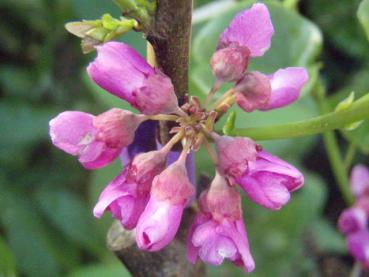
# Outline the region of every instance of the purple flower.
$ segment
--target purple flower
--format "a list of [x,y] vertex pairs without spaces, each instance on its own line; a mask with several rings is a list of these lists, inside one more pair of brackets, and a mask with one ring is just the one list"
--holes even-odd
[[354,257],[356,261],[361,262],[365,269],[369,267],[369,232],[366,228],[365,230],[357,231],[359,232],[350,233],[347,238],[347,244],[350,254]]
[[302,187],[304,182],[304,178],[301,172],[291,165],[265,151],[258,152],[256,160],[249,164],[249,171],[241,177],[236,180],[236,181],[244,190],[250,198],[252,200],[263,207],[275,210],[279,209],[289,201],[290,197],[290,193]]
[[95,169],[103,167],[118,157],[124,147],[130,144],[133,140],[135,131],[144,118],[124,110],[116,109],[112,109],[97,116],[82,112],[74,111],[67,111],[60,114],[50,121],[50,136],[55,146],[72,155],[78,156],[81,164],[88,169]]
[[250,272],[254,269],[255,265],[254,261],[250,253],[245,226],[242,219],[241,200],[240,196],[236,190],[228,185],[225,179],[218,173],[213,181],[209,190],[202,193],[200,197],[200,212],[196,217],[194,222],[190,228],[188,237],[187,248],[187,257],[190,262],[195,263],[199,257],[205,262],[214,265],[221,265],[226,257],[235,264],[243,268],[246,272]]
[[110,183],[101,194],[97,203],[94,209],[94,215],[99,218],[100,218],[106,209],[110,210],[114,218],[118,219],[126,229],[131,229],[135,227],[141,214],[145,208],[149,198],[151,186],[154,177],[164,170],[166,163],[166,159],[167,153],[162,151],[153,151],[137,155],[129,165],[125,169],[125,170]]
[[340,216],[338,222],[338,226],[340,230],[343,234],[347,234],[359,231],[365,229],[367,225],[367,216],[365,212],[362,208],[355,206],[345,210],[344,211]]
[[145,114],[174,113],[178,108],[178,102],[170,79],[158,69],[153,68],[142,58],[138,52],[124,43],[114,42],[109,42],[96,47],[98,55],[96,59],[88,66],[87,71],[90,77],[101,87],[114,95],[123,99]]
[[136,230],[136,241],[139,248],[148,251],[156,251],[160,250],[166,246],[172,241],[176,234],[180,224],[183,211],[188,202],[194,196],[194,188],[188,178],[184,159],[180,159],[172,164],[159,175],[154,178],[149,201],[144,211],[139,219]]
[[353,193],[356,197],[359,197],[365,195],[369,195],[369,168],[364,165],[360,164],[355,166],[352,170],[350,180],[351,185],[351,189]]

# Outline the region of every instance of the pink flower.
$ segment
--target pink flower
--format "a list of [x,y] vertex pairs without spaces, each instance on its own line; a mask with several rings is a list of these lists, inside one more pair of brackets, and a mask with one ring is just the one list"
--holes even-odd
[[96,59],[88,66],[87,71],[90,77],[101,87],[116,96],[120,97],[145,114],[172,113],[178,109],[178,103],[175,95],[173,86],[170,79],[158,69],[152,68],[138,52],[124,43],[116,42],[109,42],[96,47],[98,55]]
[[285,162],[265,151],[258,152],[256,160],[249,164],[249,171],[241,177],[236,180],[236,181],[244,190],[252,200],[263,207],[275,210],[279,209],[289,201],[290,197],[290,193],[302,187],[304,182],[304,178],[301,172],[291,165]]
[[299,67],[288,67],[290,68],[280,69],[273,74],[268,76],[257,72],[246,73],[244,77],[239,81],[235,87],[236,92],[236,100],[238,105],[247,112],[250,112],[256,109],[263,111],[269,110],[286,106],[296,101],[299,97],[301,90],[308,80],[308,75],[306,69]]
[[189,200],[194,194],[194,188],[188,178],[185,163],[185,159],[180,159],[172,164],[159,175],[154,178],[149,201],[144,211],[139,219],[136,230],[136,239],[138,248],[149,251],[156,251],[160,250],[169,244],[173,239],[178,230],[180,224],[183,211]]
[[78,156],[81,164],[88,169],[95,169],[103,167],[118,157],[124,147],[130,144],[134,138],[134,133],[141,122],[145,119],[130,112],[118,109],[112,109],[97,116],[82,112],[74,111],[67,111],[60,114],[50,121],[50,134],[52,141],[55,146],[72,155]]
[[367,225],[367,217],[366,213],[362,208],[353,206],[355,207],[353,207],[345,210],[344,211],[340,216],[338,222],[338,226],[340,230],[343,234],[347,234],[359,231],[360,230],[365,229]]
[[231,260],[234,264],[243,268],[246,272],[250,272],[254,269],[255,265],[254,261],[250,253],[245,226],[242,219],[241,200],[240,196],[236,190],[228,185],[225,179],[218,173],[212,183],[209,191],[205,191],[200,197],[200,212],[196,217],[194,222],[189,231],[187,246],[187,256],[190,262],[195,263],[199,257],[205,262],[214,265],[218,265],[222,264],[225,258]]
[[356,261],[361,262],[364,267],[365,268],[369,268],[369,232],[367,229],[359,231],[358,232],[350,233],[347,238],[347,244],[350,254],[354,257]]
[[248,171],[249,163],[256,160],[257,152],[257,146],[255,142],[249,138],[243,137],[215,136],[215,142],[216,148],[218,155],[218,169],[221,174],[225,175],[232,180],[238,179]]
[[218,50],[234,44],[248,48],[250,52],[250,57],[256,57],[263,56],[266,51],[270,48],[272,37],[274,33],[274,30],[268,9],[263,3],[256,3],[249,9],[237,14],[229,25],[221,35],[218,44]]
[[120,221],[123,226],[127,229],[133,229],[136,225],[139,218],[145,208],[149,198],[151,186],[154,177],[165,169],[167,152],[159,151],[152,151],[137,155],[121,174],[114,179],[104,190],[101,194],[97,203],[94,209],[94,216],[100,218],[107,209],[111,211],[113,217]]
[[366,165],[359,164],[354,167],[351,172],[350,182],[351,184],[351,189],[353,193],[356,197],[359,197],[365,195],[369,195],[369,169]]

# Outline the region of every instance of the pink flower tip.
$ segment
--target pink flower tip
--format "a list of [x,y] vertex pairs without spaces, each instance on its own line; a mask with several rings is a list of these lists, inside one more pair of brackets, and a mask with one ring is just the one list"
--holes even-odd
[[133,140],[135,131],[138,126],[142,122],[143,118],[126,111],[117,109],[112,109],[97,116],[82,112],[74,111],[67,111],[60,114],[50,121],[50,136],[54,145],[64,151],[72,155],[78,156],[81,163],[86,169],[95,169],[103,167],[115,159],[119,155],[123,148],[130,144]]
[[365,229],[367,224],[367,216],[364,210],[358,207],[351,207],[353,208],[346,209],[340,216],[338,221],[338,225],[339,229],[343,234],[347,234],[359,231]]
[[357,164],[359,165],[354,166],[351,172],[350,181],[351,185],[351,189],[353,193],[356,197],[364,196],[365,195],[369,195],[369,168],[366,166],[362,164]]

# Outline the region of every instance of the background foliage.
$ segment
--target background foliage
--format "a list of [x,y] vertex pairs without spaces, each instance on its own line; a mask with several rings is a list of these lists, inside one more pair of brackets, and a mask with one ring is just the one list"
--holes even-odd
[[[118,16],[118,9],[108,0],[1,0],[0,5],[0,125],[2,129],[0,140],[0,276],[68,276],[72,277],[97,276],[129,276],[129,274],[105,247],[105,234],[111,222],[110,215],[98,221],[93,219],[91,210],[101,190],[120,170],[119,162],[95,172],[86,172],[74,159],[51,146],[48,136],[48,121],[59,112],[66,110],[79,110],[97,113],[114,106],[121,107],[125,104],[96,87],[86,76],[84,68],[94,55],[82,56],[79,47],[79,41],[64,30],[64,24],[71,20],[97,18],[106,11]],[[262,58],[255,60],[251,67],[268,73],[285,66],[304,66],[308,68],[311,81],[298,102],[290,107],[272,112],[238,113],[236,127],[245,127],[279,123],[308,118],[318,114],[317,108],[312,100],[311,93],[321,68],[321,77],[329,90],[329,102],[332,108],[352,90],[358,95],[368,92],[369,56],[367,36],[369,27],[369,1],[364,1],[358,13],[359,0],[339,0],[333,6],[331,0],[301,0],[298,6],[299,12],[293,9],[295,1],[264,1],[269,5],[276,31],[271,50]],[[297,165],[306,175],[305,187],[295,194],[290,204],[279,212],[269,212],[244,199],[244,211],[251,247],[257,266],[252,276],[346,276],[352,264],[351,258],[347,256],[343,239],[335,229],[335,223],[344,203],[336,188],[320,136],[262,143],[267,150]],[[208,61],[215,48],[217,37],[235,13],[249,6],[252,1],[219,1],[197,0],[195,7],[190,83],[191,93],[204,97],[212,82]],[[345,152],[349,142],[357,146],[361,154],[357,155],[354,162],[367,162],[365,155],[369,153],[369,124],[363,124],[357,130],[340,134],[340,149]],[[227,263],[220,268],[209,268],[209,276],[242,276],[242,272]],[[205,154],[201,150],[197,156],[198,172],[212,175],[212,168]],[[145,43],[140,34],[130,34],[123,39],[144,53]],[[366,34],[360,24],[366,26]]]

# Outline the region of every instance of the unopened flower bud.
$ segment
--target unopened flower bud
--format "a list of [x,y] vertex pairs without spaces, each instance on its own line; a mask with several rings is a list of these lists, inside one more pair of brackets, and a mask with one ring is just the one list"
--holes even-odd
[[178,103],[175,95],[173,86],[170,79],[158,69],[152,68],[138,52],[126,44],[118,42],[108,42],[101,46],[96,47],[98,54],[97,58],[88,66],[87,70],[90,77],[101,87],[114,95],[123,99],[142,112],[146,114],[171,113],[178,109]]
[[365,195],[369,195],[369,169],[366,165],[359,164],[352,168],[350,179],[351,189],[353,193],[356,197],[360,197]]
[[351,233],[356,232],[363,229],[367,226],[367,216],[364,210],[358,207],[351,207],[353,208],[346,209],[340,216],[338,222],[338,226],[340,230],[343,234],[347,234]]
[[247,47],[244,47],[235,45],[231,45],[227,47],[217,50],[213,55],[210,62],[211,68],[213,73],[217,79],[217,80],[225,82],[236,82],[241,79],[248,65],[249,56],[250,52]]
[[190,198],[194,195],[194,188],[188,178],[184,161],[180,160],[171,165],[159,175],[154,178],[149,201],[137,224],[136,233],[136,240],[139,248],[150,251],[158,251],[170,243],[173,239],[178,230],[180,224],[183,211]]
[[235,89],[237,91],[236,95],[236,99],[237,103],[241,108],[247,112],[251,112],[257,109],[266,108],[271,95],[271,86],[269,78],[265,75],[258,72],[251,72],[245,74],[243,78],[236,84]]

